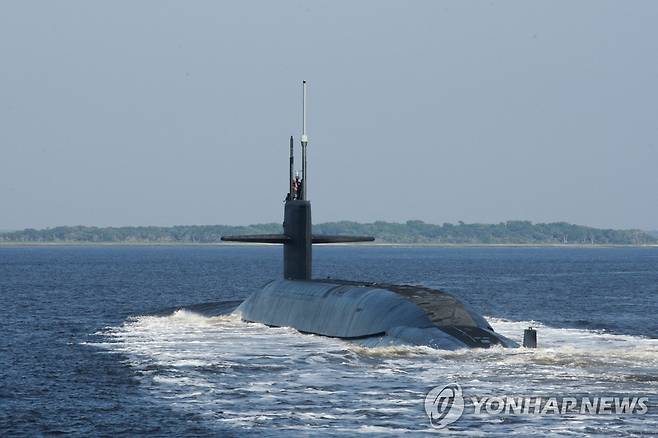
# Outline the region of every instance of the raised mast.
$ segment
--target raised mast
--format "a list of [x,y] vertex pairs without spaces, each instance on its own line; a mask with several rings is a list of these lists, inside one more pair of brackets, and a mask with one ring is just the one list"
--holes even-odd
[[303,122],[301,139],[302,153],[302,185],[301,189],[302,195],[301,200],[308,200],[307,183],[308,177],[307,168],[308,170],[307,161],[307,146],[308,142],[307,129],[306,103],[307,91],[307,83],[304,79],[303,84]]
[[289,166],[289,188],[287,201],[289,199],[291,200],[294,194],[294,152],[293,135],[290,138],[290,143]]

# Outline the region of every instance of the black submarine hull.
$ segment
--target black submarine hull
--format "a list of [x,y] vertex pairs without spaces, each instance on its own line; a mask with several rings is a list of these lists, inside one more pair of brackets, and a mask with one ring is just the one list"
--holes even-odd
[[496,333],[485,319],[447,293],[422,287],[335,280],[312,280],[312,244],[320,244],[374,241],[372,236],[317,235],[312,232],[311,205],[308,195],[308,185],[306,115],[306,80],[303,84],[303,128],[301,140],[302,154],[302,180],[294,176],[294,150],[292,136],[290,142],[288,194],[285,199],[283,234],[222,236],[222,241],[283,244],[283,280],[272,281],[246,299],[237,309],[245,320],[273,326],[286,326],[307,333],[354,340],[366,346],[397,345],[401,344],[422,345],[439,349],[484,348],[494,345],[517,347],[516,343]]
[[399,345],[425,346],[437,349],[452,350],[463,348],[487,348],[494,345],[506,347],[519,347],[516,343],[495,332],[485,319],[451,295],[441,291],[415,286],[407,286],[337,280],[274,280],[249,296],[237,309],[243,320],[279,327],[291,327],[301,332],[351,340],[368,347]]

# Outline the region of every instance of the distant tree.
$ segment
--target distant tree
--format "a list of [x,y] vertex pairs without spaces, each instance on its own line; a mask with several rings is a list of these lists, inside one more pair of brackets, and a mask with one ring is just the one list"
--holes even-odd
[[[379,221],[371,223],[360,223],[348,221],[333,222],[314,225],[314,232],[328,234],[357,234],[374,235],[379,242],[402,243],[487,243],[533,244],[562,243],[576,244],[580,243],[613,244],[658,244],[658,232],[655,236],[639,230],[622,230],[600,229],[570,224],[563,222],[534,224],[529,221],[509,221],[496,224],[467,224],[460,220],[457,225],[449,223],[438,225],[428,224],[419,220],[411,220],[404,223],[394,223]],[[48,228],[43,230],[29,229],[4,233],[0,233],[0,242],[42,242],[143,243],[219,243],[222,235],[233,234],[273,234],[282,232],[282,224],[274,223],[243,226],[212,225],[160,227],[108,227],[104,228],[77,226]]]

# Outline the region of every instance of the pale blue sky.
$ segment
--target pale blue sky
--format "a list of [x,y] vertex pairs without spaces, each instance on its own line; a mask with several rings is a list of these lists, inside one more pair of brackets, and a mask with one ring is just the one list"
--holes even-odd
[[316,222],[344,219],[363,221],[420,219],[429,222],[495,222],[511,219],[566,221],[596,226],[658,229],[658,1],[441,2],[327,1],[250,2],[182,1],[3,1],[0,10],[0,229],[65,225],[151,225],[279,222],[282,218],[282,201],[286,191],[288,136],[300,137],[300,80],[309,80],[309,191]]

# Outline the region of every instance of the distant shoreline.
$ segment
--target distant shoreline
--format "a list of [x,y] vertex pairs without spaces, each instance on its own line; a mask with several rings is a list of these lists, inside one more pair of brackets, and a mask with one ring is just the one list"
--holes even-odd
[[[417,220],[411,220],[404,223],[382,222],[362,223],[345,221],[314,224],[313,230],[315,234],[374,236],[377,240],[372,244],[383,246],[460,247],[478,246],[497,247],[519,246],[552,247],[645,246],[658,244],[658,235],[635,229],[626,230],[600,229],[562,222],[548,223],[533,223],[529,221],[509,221],[496,224],[468,224],[461,222],[457,224],[445,223],[441,225],[430,224]],[[0,234],[0,245],[14,244],[40,245],[221,245],[221,236],[242,235],[280,234],[284,231],[280,223],[268,223],[242,226],[214,225],[183,225],[167,227],[149,226],[103,227],[75,226],[62,226],[38,230],[30,229]]]
[[[352,247],[380,247],[403,248],[407,247],[416,248],[572,248],[576,249],[599,248],[658,248],[658,244],[588,244],[576,243],[572,244],[510,243],[491,244],[483,243],[417,243],[345,243],[331,245],[317,244],[313,246]],[[131,247],[256,247],[279,246],[276,244],[242,243],[226,243],[222,242],[214,243],[168,242],[0,242],[0,248],[6,247]]]

